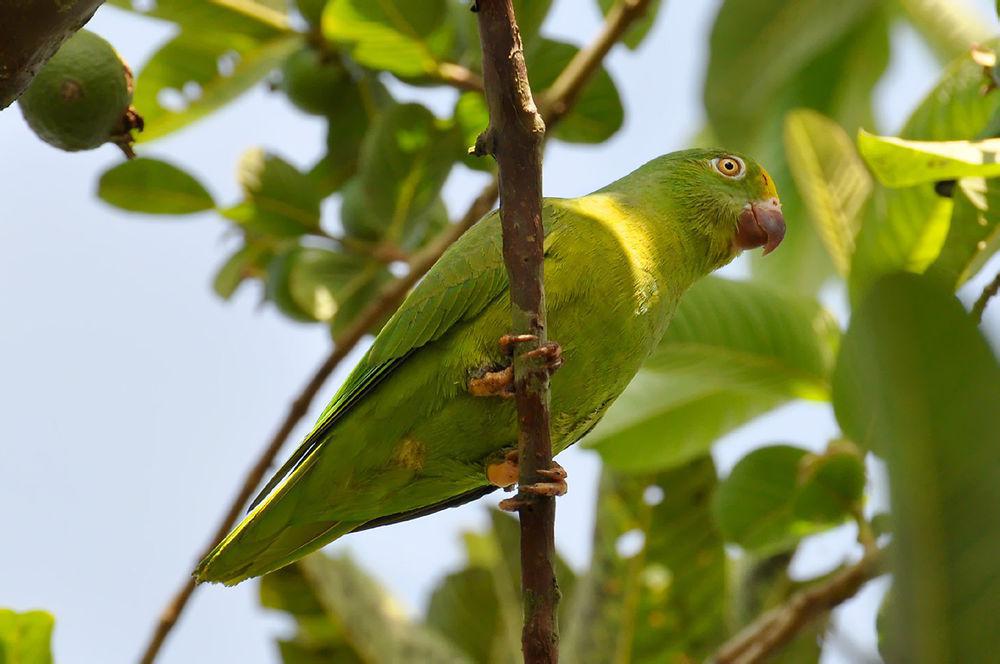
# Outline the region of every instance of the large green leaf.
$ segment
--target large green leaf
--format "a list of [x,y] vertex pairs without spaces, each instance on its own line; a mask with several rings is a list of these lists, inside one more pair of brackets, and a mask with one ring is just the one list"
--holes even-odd
[[53,660],[50,649],[54,620],[52,615],[44,611],[31,611],[20,613],[7,609],[0,609],[0,664],[51,664]]
[[273,249],[265,243],[248,242],[235,251],[218,269],[212,283],[213,290],[223,299],[229,299],[246,279],[264,277],[267,265],[273,256]]
[[[757,133],[759,127],[775,108],[774,101],[795,77],[815,58],[834,45],[867,15],[875,4],[874,0],[842,0],[836,3],[825,0],[727,0],[722,5],[712,30],[710,45],[710,56],[704,91],[705,106],[711,123],[725,144],[736,144]],[[813,67],[808,75],[816,76],[816,85],[836,87],[841,81],[821,76]]]
[[[551,135],[561,140],[580,143],[600,143],[608,139],[620,129],[624,120],[624,111],[621,99],[613,80],[603,67],[599,67],[579,96],[569,114],[555,127]],[[533,47],[525,52],[525,59],[532,88],[535,92],[547,89],[556,79],[579,50],[576,46],[544,38],[537,41]]]
[[854,248],[854,238],[860,226],[864,207],[869,198],[872,188],[871,179],[850,138],[838,123],[814,111],[802,109],[790,112],[785,119],[784,141],[787,159],[798,190],[801,194],[810,218],[841,275],[848,272]]
[[194,177],[177,167],[162,161],[148,158],[136,158],[114,166],[101,176],[98,187],[98,196],[107,203],[126,210],[155,214],[181,215],[212,209],[215,204],[211,194]]
[[130,0],[108,0],[108,4],[143,15],[175,22],[187,31],[206,33],[225,32],[256,37],[267,37],[290,29],[286,10],[276,8],[273,3],[250,0],[156,0],[152,2],[134,2]]
[[906,636],[893,642],[900,650],[890,661],[921,663],[993,661],[1000,647],[1000,632],[995,627],[1000,611],[1000,576],[997,572],[997,553],[1000,549],[1000,476],[1000,365],[986,340],[951,291],[928,276],[895,273],[876,282],[856,309],[844,341],[834,380],[834,402],[843,431],[881,456],[888,466],[892,502],[894,599],[889,617],[893,633]]
[[938,258],[928,267],[927,274],[939,279],[953,288],[958,288],[977,272],[996,251],[1000,242],[1000,180],[965,179],[959,182],[954,192],[955,202],[947,236]]
[[722,540],[711,519],[710,505],[716,482],[716,471],[710,457],[702,457],[669,472],[625,477],[605,471],[600,482],[591,566],[587,574],[580,581],[563,628],[562,655],[566,662],[613,664],[703,661],[726,637],[727,562]]
[[[953,207],[951,199],[937,196],[931,182],[903,189],[884,191],[877,197],[877,213],[867,220],[858,234],[849,283],[852,301],[858,302],[868,287],[882,275],[901,270],[920,272],[927,268],[939,254],[947,235]],[[925,98],[913,113],[900,134],[903,139],[944,141],[973,139],[989,121],[1000,103],[1000,95],[982,95],[983,68],[966,55],[949,64],[936,87]]]
[[320,230],[320,194],[317,190],[315,182],[286,161],[259,148],[252,148],[244,153],[238,165],[238,178],[246,198],[244,202],[234,207],[222,211],[224,215],[253,233],[277,237],[293,237]]
[[993,36],[984,17],[970,7],[970,3],[951,0],[898,0],[909,20],[938,55],[946,61],[967,53],[971,45],[982,42]]
[[776,445],[757,449],[742,458],[719,488],[714,505],[714,515],[721,531],[726,539],[758,554],[769,554],[789,549],[797,540],[822,528],[843,521],[858,507],[865,482],[864,462],[859,455],[834,448],[822,455],[814,455],[801,448],[785,445]]
[[352,58],[360,64],[376,69],[381,69],[405,76],[417,76],[437,73],[440,64],[427,40],[442,23],[447,14],[447,0],[333,0],[327,4],[322,20],[322,29],[325,37],[348,48]]
[[145,129],[139,136],[140,142],[154,140],[179,129],[215,111],[238,97],[262,79],[289,55],[302,46],[302,36],[277,32],[264,37],[225,31],[193,31],[185,30],[169,41],[156,52],[138,74],[133,103],[145,120]]
[[439,193],[454,163],[465,154],[459,130],[453,125],[440,123],[426,108],[417,104],[399,104],[388,109],[378,117],[365,139],[360,155],[358,176],[345,188],[342,220],[346,230],[353,235],[368,240],[384,239],[399,244],[407,244],[416,235],[422,237],[428,213],[434,218],[434,209],[439,207]]
[[916,141],[876,135],[861,130],[858,137],[859,150],[880,183],[887,187],[896,188],[965,177],[1000,177],[1000,139],[990,139],[979,141]]
[[496,592],[494,575],[490,569],[478,567],[469,567],[447,575],[441,580],[431,595],[427,611],[427,624],[439,632],[464,651],[472,661],[478,664],[496,664],[505,663],[516,664],[519,645],[516,638],[503,638],[511,633],[506,627],[500,604]]
[[754,283],[708,278],[693,287],[683,300],[659,347],[603,420],[586,439],[585,445],[598,449],[606,463],[618,469],[637,472],[673,466],[701,456],[719,436],[783,402],[797,398],[822,400],[828,397],[828,379],[839,332],[832,317],[815,302]]

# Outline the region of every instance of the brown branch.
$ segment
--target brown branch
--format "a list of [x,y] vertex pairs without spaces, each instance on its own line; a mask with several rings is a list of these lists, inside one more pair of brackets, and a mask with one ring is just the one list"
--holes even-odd
[[619,0],[609,11],[600,32],[591,44],[578,52],[549,88],[540,95],[539,106],[545,122],[550,126],[567,114],[576,101],[580,93],[601,65],[606,55],[635,21],[643,16],[647,11],[651,0]]
[[981,323],[983,314],[990,299],[995,296],[1000,289],[1000,273],[998,273],[990,283],[985,287],[973,306],[971,313],[977,323]]
[[[523,487],[546,481],[539,473],[552,467],[552,450],[549,427],[549,372],[540,361],[529,359],[528,353],[546,343],[546,319],[543,274],[542,181],[541,154],[546,128],[531,95],[520,36],[511,0],[478,0],[478,22],[482,47],[485,94],[491,123],[477,143],[477,153],[491,152],[499,167],[503,255],[509,278],[513,335],[531,337],[513,357],[515,392],[518,417],[519,485]],[[559,591],[556,581],[554,535],[555,497],[521,495],[520,499],[521,569],[524,616],[522,648],[526,664],[548,664],[558,662],[558,636],[556,619]]]
[[870,580],[883,573],[884,552],[876,549],[865,554],[860,561],[837,572],[822,582],[804,589],[791,596],[786,603],[764,614],[721,647],[710,661],[713,664],[754,664],[765,661],[769,656],[793,639],[796,634],[808,624],[854,596]]
[[[494,180],[485,187],[460,220],[445,230],[436,241],[411,257],[408,274],[388,284],[380,294],[359,316],[355,323],[334,340],[334,349],[316,371],[301,393],[294,401],[281,425],[245,478],[209,545],[199,558],[203,557],[228,533],[273,462],[275,457],[294,427],[305,414],[296,409],[295,405],[305,401],[307,411],[319,388],[336,368],[341,360],[354,348],[368,329],[401,302],[406,293],[460,235],[490,210],[498,194],[498,183]],[[584,65],[584,53],[589,64],[594,54],[605,55],[635,19],[640,18],[649,0],[621,0],[622,9],[612,8],[601,31],[592,45],[577,54],[546,95],[550,102],[549,108],[565,109],[559,113],[550,112],[545,118],[550,127],[563,118],[582,89],[597,70],[597,65]],[[195,589],[193,579],[186,577],[184,582],[161,613],[141,661],[146,664],[154,661],[167,635],[175,625]],[[561,92],[555,94],[556,84]]]
[[0,24],[3,36],[0,40],[0,110],[5,109],[21,94],[38,72],[64,41],[82,27],[93,15],[104,0],[23,0],[19,2],[0,1]]

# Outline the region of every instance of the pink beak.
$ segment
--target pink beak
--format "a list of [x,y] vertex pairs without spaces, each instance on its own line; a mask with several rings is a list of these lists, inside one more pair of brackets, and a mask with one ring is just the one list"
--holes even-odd
[[777,248],[784,238],[786,228],[779,201],[776,197],[765,201],[755,201],[747,204],[741,212],[738,218],[738,226],[734,242],[739,251],[764,246],[764,256]]

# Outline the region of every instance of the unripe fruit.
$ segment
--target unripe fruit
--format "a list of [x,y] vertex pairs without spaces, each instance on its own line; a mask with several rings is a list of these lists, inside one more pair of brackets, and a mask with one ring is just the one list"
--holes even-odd
[[283,80],[282,87],[291,102],[304,112],[317,115],[332,115],[341,107],[346,85],[352,81],[341,63],[335,57],[326,62],[321,54],[311,47],[305,47],[287,58],[282,69]]
[[41,139],[58,148],[69,151],[93,149],[109,141],[118,144],[127,154],[131,153],[131,128],[141,128],[141,118],[130,108],[133,81],[130,70],[110,44],[98,35],[81,29],[66,42],[41,70],[19,100],[21,111],[28,124]]

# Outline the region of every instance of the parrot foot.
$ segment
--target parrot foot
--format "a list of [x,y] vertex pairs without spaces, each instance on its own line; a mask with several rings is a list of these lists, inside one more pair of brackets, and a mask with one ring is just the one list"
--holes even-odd
[[[551,376],[563,364],[562,349],[558,343],[550,341],[542,344],[537,348],[527,352],[525,356],[532,359],[542,359],[547,370]],[[513,355],[515,344],[537,341],[537,336],[530,334],[521,334],[519,335],[502,335],[499,340],[502,351],[509,356]]]
[[[537,496],[558,497],[566,494],[568,490],[567,473],[561,465],[553,460],[551,468],[537,470],[538,474],[550,481],[518,486],[518,494],[511,498],[503,500],[498,505],[501,510],[508,511],[517,511],[531,504],[533,498]],[[508,454],[505,462],[516,464],[517,451]],[[509,460],[513,454],[514,462]]]
[[494,397],[498,396],[505,399],[514,398],[513,367],[507,367],[497,371],[487,371],[480,376],[471,378],[468,382],[467,389],[472,396],[481,397]]

